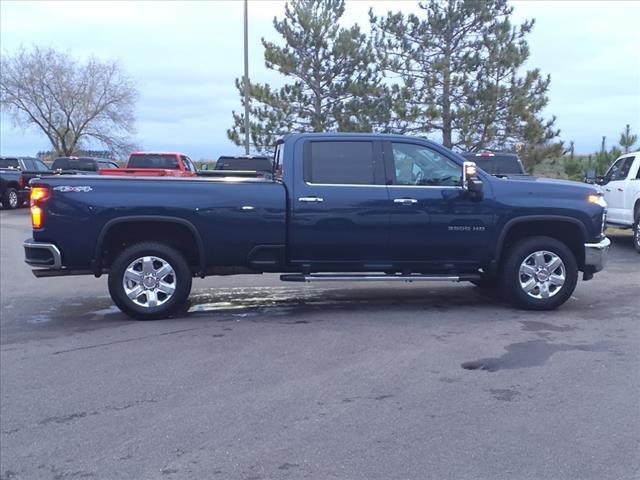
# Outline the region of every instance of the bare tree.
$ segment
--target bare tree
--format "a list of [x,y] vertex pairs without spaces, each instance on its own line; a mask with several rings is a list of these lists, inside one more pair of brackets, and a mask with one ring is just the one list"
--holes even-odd
[[57,154],[67,156],[93,144],[101,145],[118,156],[131,150],[134,146],[130,135],[135,132],[135,102],[137,98],[137,91],[132,81],[116,61],[103,61],[93,58],[81,63],[68,55],[50,48],[41,48],[37,46],[28,51],[22,48],[13,55],[3,54],[0,64],[0,105],[11,117],[16,125],[24,128],[33,127],[42,131],[50,141]]

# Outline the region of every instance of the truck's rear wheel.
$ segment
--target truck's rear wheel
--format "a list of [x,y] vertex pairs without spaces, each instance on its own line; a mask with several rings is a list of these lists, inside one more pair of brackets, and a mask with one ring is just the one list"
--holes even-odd
[[577,263],[573,254],[567,246],[558,240],[547,237],[535,237],[517,242],[509,251],[504,265],[502,279],[502,290],[505,298],[518,307],[530,310],[549,310],[557,308],[568,300],[576,287],[578,275]]
[[166,244],[152,242],[145,242],[128,247],[117,256],[110,268],[108,284],[111,297],[118,308],[131,317],[141,320],[146,320],[166,318],[182,310],[186,304],[191,289],[192,277],[188,264],[181,253]]
[[4,208],[9,209],[16,209],[19,205],[19,197],[18,193],[16,189],[9,187],[11,188],[7,188],[3,196],[2,201]]

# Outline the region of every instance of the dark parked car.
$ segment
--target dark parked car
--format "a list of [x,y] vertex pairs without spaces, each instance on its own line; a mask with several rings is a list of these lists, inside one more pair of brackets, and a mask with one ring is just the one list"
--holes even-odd
[[28,200],[29,194],[29,180],[44,175],[50,175],[52,172],[43,162],[36,158],[8,157],[0,157],[0,199],[4,208],[9,209],[17,208],[22,205]]
[[272,172],[273,165],[271,159],[265,156],[220,156],[216,163],[215,170],[245,171]]
[[132,178],[125,181],[112,177],[50,177],[32,181],[33,198],[37,199],[32,210],[33,238],[24,242],[26,261],[38,276],[109,273],[108,288],[116,305],[132,317],[146,319],[166,317],[184,310],[194,276],[279,272],[283,281],[469,281],[495,287],[518,307],[543,311],[561,306],[574,292],[580,272],[586,281],[604,267],[610,242],[604,234],[605,205],[601,195],[591,185],[566,181],[549,181],[521,176],[516,179],[493,177],[444,147],[424,139],[395,135],[332,133],[290,134],[277,144],[275,159],[276,178]]
[[71,156],[69,157],[59,157],[54,160],[51,169],[57,173],[64,173],[89,174],[98,172],[103,169],[119,168],[118,164],[110,160],[101,158],[85,157],[79,157]]
[[490,174],[496,176],[526,175],[526,172],[520,159],[516,153],[484,152],[474,153],[463,153],[462,156],[467,160],[475,162],[478,167]]

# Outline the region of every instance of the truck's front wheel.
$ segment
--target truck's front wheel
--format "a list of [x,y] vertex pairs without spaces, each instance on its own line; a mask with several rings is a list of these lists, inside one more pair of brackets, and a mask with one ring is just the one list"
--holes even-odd
[[191,290],[192,276],[188,265],[182,254],[168,245],[154,242],[145,242],[130,246],[121,252],[112,263],[109,274],[108,285],[111,297],[118,308],[131,317],[141,320],[148,320],[165,318],[175,314],[184,308]]
[[567,246],[558,240],[547,237],[535,237],[528,239],[524,239],[512,246],[508,253],[504,266],[502,280],[502,289],[506,299],[518,307],[530,310],[549,310],[557,308],[568,300],[576,287],[578,272],[577,263],[573,254]]
[[633,236],[634,246],[637,252],[640,253],[640,208],[635,214],[633,229]]

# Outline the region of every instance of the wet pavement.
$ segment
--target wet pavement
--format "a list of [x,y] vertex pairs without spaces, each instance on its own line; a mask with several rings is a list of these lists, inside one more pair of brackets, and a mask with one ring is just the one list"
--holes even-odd
[[628,232],[614,232],[610,265],[592,281],[580,282],[573,297],[559,311],[542,313],[517,311],[468,284],[365,285],[361,284],[285,284],[272,275],[195,279],[189,312],[180,318],[150,322],[132,322],[111,305],[104,278],[78,277],[36,280],[22,261],[21,241],[30,235],[27,211],[0,211],[0,479],[76,478],[339,479],[629,479],[640,477],[640,257],[634,252]]

